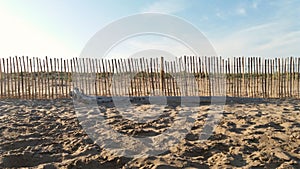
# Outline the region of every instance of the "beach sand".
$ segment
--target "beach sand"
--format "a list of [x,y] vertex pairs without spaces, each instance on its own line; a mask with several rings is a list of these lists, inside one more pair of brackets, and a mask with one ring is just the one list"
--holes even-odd
[[[179,143],[170,147],[169,151],[154,157],[143,157],[135,159],[128,157],[120,157],[113,155],[107,150],[94,143],[79,124],[74,108],[72,100],[68,99],[30,101],[9,99],[0,101],[0,168],[17,168],[21,167],[44,168],[157,168],[239,168],[300,168],[300,100],[283,100],[275,99],[249,102],[228,102],[224,107],[223,115],[210,138],[203,142],[196,141],[192,134],[201,132],[209,105],[200,106],[201,111],[189,135]],[[147,126],[149,130],[138,128],[128,127],[128,123],[113,123],[115,129],[126,134],[134,134],[137,129],[140,135],[147,135],[151,129],[158,134],[157,126]],[[135,109],[143,112],[145,105],[137,104]],[[175,111],[177,108],[163,107],[167,111]],[[107,107],[107,112],[113,112],[113,107]],[[166,124],[160,128],[169,127]]]

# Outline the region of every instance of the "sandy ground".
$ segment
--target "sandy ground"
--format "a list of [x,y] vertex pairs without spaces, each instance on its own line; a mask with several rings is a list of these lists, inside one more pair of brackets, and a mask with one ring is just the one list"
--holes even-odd
[[[276,168],[300,168],[300,100],[277,100],[257,101],[240,103],[230,102],[225,105],[223,115],[212,136],[205,142],[198,142],[194,134],[201,132],[209,105],[200,106],[202,113],[198,115],[191,132],[179,143],[170,147],[168,151],[158,156],[133,159],[128,157],[117,157],[93,142],[79,124],[78,118],[75,114],[72,100],[31,101],[19,100],[0,100],[0,168],[17,168],[21,167],[44,168],[161,168]],[[168,127],[171,121],[161,121],[162,124],[152,123],[143,128],[117,116],[112,116],[107,119],[116,131],[130,135],[148,135],[151,128],[156,135],[164,128]],[[161,107],[166,111],[174,112],[181,107]],[[135,109],[141,112],[145,111],[145,105],[137,104]],[[114,108],[106,105],[106,114],[115,113]]]

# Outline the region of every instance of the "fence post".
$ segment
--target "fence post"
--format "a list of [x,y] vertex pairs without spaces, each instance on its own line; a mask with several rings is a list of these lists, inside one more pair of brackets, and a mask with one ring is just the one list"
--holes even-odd
[[161,57],[160,72],[160,81],[161,93],[164,93],[164,59],[165,58]]

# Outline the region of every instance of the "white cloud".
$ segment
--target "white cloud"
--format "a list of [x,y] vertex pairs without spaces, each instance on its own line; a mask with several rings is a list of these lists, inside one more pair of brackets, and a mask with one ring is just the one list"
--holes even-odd
[[299,56],[300,33],[300,30],[291,31],[286,27],[287,25],[286,23],[278,22],[273,22],[260,25],[256,25],[252,27],[239,31],[225,37],[220,38],[216,39],[211,39],[212,43],[215,47],[218,54],[226,57],[235,56],[263,56],[267,57],[290,56]]
[[238,15],[246,15],[246,13],[247,13],[245,8],[241,7],[236,10],[236,11]]
[[223,11],[222,11],[218,8],[217,7],[215,15],[219,18],[221,19],[225,19],[225,15]]
[[255,1],[252,5],[253,8],[256,9],[257,9],[257,5],[258,5]]
[[235,15],[243,16],[247,15],[247,11],[246,8],[242,7],[237,7],[236,9],[230,10],[224,10],[224,9],[222,10],[218,8],[217,7],[215,15],[219,18],[222,19],[228,19],[230,17],[237,16]]
[[257,9],[258,7],[259,1],[253,1],[252,6],[250,6],[254,9]]
[[[260,46],[259,47],[258,49],[261,50],[274,50],[279,49],[282,51],[286,51],[286,49],[291,49],[289,48],[294,46],[294,47],[298,46],[298,45],[300,41],[300,31],[294,31],[290,32],[281,36],[277,36],[267,43]],[[292,49],[292,50],[288,52],[291,52],[290,55],[292,54],[297,54],[296,52],[294,53]],[[276,51],[279,52],[281,51]]]
[[224,18],[224,17],[219,11],[218,13],[217,11],[216,16],[220,18]]
[[[277,57],[283,57],[294,56],[299,57],[300,51],[299,45],[300,43],[300,33],[299,22],[295,22],[299,19],[299,14],[296,10],[292,10],[300,5],[295,1],[289,3],[285,2],[283,5],[281,1],[276,1],[276,3],[272,1],[272,5],[278,7],[274,13],[273,17],[271,18],[263,24],[258,24],[250,26],[252,27],[245,28],[222,37],[210,39],[215,47],[219,55],[226,56],[254,56]],[[260,1],[255,1],[258,3]]]
[[257,25],[255,25],[253,26],[239,31],[239,33],[245,33],[254,31],[258,31],[268,29],[273,27],[278,26],[279,23],[275,22],[270,22],[272,23],[268,23]]
[[158,0],[149,6],[142,9],[141,12],[149,12],[162,13],[173,14],[181,11],[187,8],[187,3],[182,0]]

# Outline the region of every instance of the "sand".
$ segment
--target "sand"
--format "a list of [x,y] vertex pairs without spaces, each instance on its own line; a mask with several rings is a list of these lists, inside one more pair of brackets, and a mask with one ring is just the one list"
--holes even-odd
[[[190,133],[181,142],[170,147],[168,151],[155,157],[141,157],[136,159],[128,157],[119,157],[94,142],[81,127],[75,113],[72,100],[45,100],[31,101],[10,99],[10,100],[0,100],[0,168],[19,168],[23,167],[42,168],[161,168],[267,168],[300,168],[300,100],[281,100],[277,99],[260,101],[234,102],[228,102],[224,107],[223,116],[215,129],[213,134],[207,141],[201,142],[197,141],[197,133],[201,133],[209,105],[200,106],[202,113],[198,115]],[[152,123],[144,128],[131,122],[118,116],[112,116],[107,119],[115,130],[121,133],[129,135],[158,135],[161,130],[170,126],[171,121],[163,121],[159,123]],[[149,105],[136,104],[134,108],[142,113]],[[111,114],[114,110],[110,103],[103,104],[106,108],[106,113]],[[160,107],[166,111],[174,112],[181,107]]]

